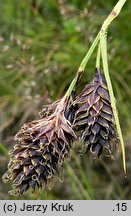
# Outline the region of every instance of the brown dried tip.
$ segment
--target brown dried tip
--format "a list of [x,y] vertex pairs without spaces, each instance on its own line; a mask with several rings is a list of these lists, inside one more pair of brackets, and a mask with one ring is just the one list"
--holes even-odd
[[111,142],[113,138],[116,138],[114,127],[113,116],[110,100],[105,80],[104,79],[101,75],[99,69],[96,69],[94,78],[92,82],[84,88],[82,92],[77,97],[75,102],[79,107],[77,111],[75,117],[74,124],[78,131],[81,131],[81,135],[84,140],[85,146],[87,146],[87,151],[89,150],[99,157],[102,154],[103,148],[107,148],[110,154],[112,150],[111,146]]
[[11,158],[9,163],[7,172],[3,175],[3,181],[6,182],[10,180],[12,181],[12,186],[13,190],[9,193],[17,195],[22,194],[30,188],[34,190],[36,186],[41,189],[44,184],[46,185],[53,177],[57,171],[58,165],[61,166],[63,163],[65,158],[69,157],[69,152],[71,145],[72,141],[76,140],[76,136],[72,128],[71,124],[65,117],[64,113],[66,108],[68,104],[67,98],[63,97],[58,103],[54,110],[54,111],[51,115],[24,125],[18,133],[16,134],[15,139],[18,144],[15,145],[13,150],[10,153]]

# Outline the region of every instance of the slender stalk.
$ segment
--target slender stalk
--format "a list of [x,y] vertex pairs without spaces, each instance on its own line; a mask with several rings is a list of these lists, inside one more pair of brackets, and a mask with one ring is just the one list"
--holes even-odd
[[83,74],[84,71],[88,61],[89,60],[91,56],[99,41],[100,36],[99,32],[95,39],[86,55],[82,61],[80,65],[76,75],[72,82],[71,83],[66,93],[66,97],[67,95],[68,97],[72,94],[71,93],[75,88],[75,86]]
[[[74,90],[77,83],[83,74],[84,71],[88,61],[90,58],[93,52],[99,41],[100,37],[100,32],[99,32],[96,37],[94,41],[86,55],[82,61],[80,65],[76,75],[72,82],[71,83],[66,93],[66,96],[70,96],[72,91]],[[117,17],[126,1],[127,0],[119,0],[117,4],[115,6],[112,11],[103,23],[102,28],[101,26],[101,31],[105,32],[110,24],[114,19],[116,17]]]
[[111,82],[110,78],[108,65],[107,52],[107,38],[106,40],[107,29],[111,23],[119,14],[122,8],[126,1],[127,0],[119,0],[115,6],[112,11],[104,22],[101,28],[100,35],[101,52],[102,56],[103,67],[106,80],[109,92],[111,103],[112,108],[113,110],[114,118],[118,135],[120,140],[121,148],[122,152],[123,164],[123,168],[125,176],[126,176],[126,168],[125,151],[124,142],[121,129],[118,115],[116,107],[115,99]]
[[103,32],[102,32],[100,37],[101,51],[102,56],[103,68],[105,76],[105,77],[107,84],[110,97],[112,109],[113,111],[114,118],[117,131],[120,141],[122,151],[123,165],[124,173],[126,176],[126,166],[125,153],[124,142],[121,129],[118,115],[116,105],[115,99],[112,86],[110,77],[109,72],[108,64],[107,53],[107,43],[106,34]]
[[115,18],[117,17],[121,10],[126,1],[127,0],[119,0],[111,12],[107,18],[104,22],[101,29],[102,31],[106,31],[108,27]]
[[101,52],[100,48],[100,44],[99,43],[97,54],[96,64],[96,68],[100,68],[100,59],[101,55],[100,57]]
[[88,61],[92,54],[99,41],[100,37],[100,33],[98,33],[95,39],[88,52],[82,61],[79,67],[78,72],[80,71],[84,71]]

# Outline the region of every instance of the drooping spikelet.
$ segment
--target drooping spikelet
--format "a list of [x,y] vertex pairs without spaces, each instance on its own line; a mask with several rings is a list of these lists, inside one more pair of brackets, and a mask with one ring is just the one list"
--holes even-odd
[[96,69],[94,78],[92,82],[84,88],[82,92],[80,93],[76,99],[75,103],[79,106],[78,110],[76,112],[74,124],[77,129],[81,131],[81,135],[84,140],[84,142],[87,147],[87,151],[89,150],[99,157],[102,153],[104,147],[106,147],[109,151],[110,154],[112,149],[111,146],[111,142],[114,137],[115,137],[115,133],[113,119],[113,115],[109,96],[106,84],[104,79],[101,75],[99,69]]
[[24,125],[18,133],[16,134],[15,139],[18,144],[15,145],[13,150],[10,153],[11,158],[9,163],[7,172],[3,175],[3,181],[6,182],[10,180],[12,181],[12,186],[13,190],[10,193],[15,195],[22,194],[30,188],[35,189],[35,187],[42,188],[43,184],[47,184],[57,171],[58,166],[62,166],[64,159],[68,157],[70,153],[69,151],[71,146],[72,141],[76,140],[76,136],[72,128],[71,124],[65,117],[64,113],[68,102],[66,97],[63,97],[58,103],[56,107],[54,108],[54,112],[50,115],[44,118],[32,122]]
[[[64,114],[66,119],[70,121],[69,122],[73,123],[75,115],[75,110],[76,112],[77,107],[73,105],[73,102],[75,98],[75,91],[72,91],[71,96],[69,98],[67,103],[65,107]],[[44,105],[44,109],[39,113],[41,118],[51,115],[53,113],[60,102],[60,99],[58,100],[53,103],[48,105]]]

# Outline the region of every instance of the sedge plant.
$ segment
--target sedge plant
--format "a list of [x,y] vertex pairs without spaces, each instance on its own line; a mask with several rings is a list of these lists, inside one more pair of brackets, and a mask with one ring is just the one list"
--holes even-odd
[[[87,88],[89,91],[87,95],[87,100],[89,105],[93,106],[99,116],[99,126],[94,128],[93,124],[97,124],[96,120],[93,115],[92,111],[89,112],[88,120],[88,131],[89,127],[94,135],[92,140],[92,134],[88,136],[86,133],[85,140],[91,140],[89,145],[100,157],[101,151],[101,146],[110,141],[108,135],[113,136],[114,132],[111,125],[113,120],[115,126],[117,135],[120,141],[122,152],[124,174],[126,175],[125,151],[123,138],[119,121],[113,90],[109,73],[107,54],[107,31],[111,23],[120,12],[126,0],[119,0],[118,2],[110,14],[104,22],[100,30],[86,55],[82,61],[75,76],[63,98],[46,107],[41,114],[42,118],[31,122],[24,125],[16,135],[14,139],[18,142],[14,147],[14,149],[10,151],[10,160],[7,171],[3,177],[3,181],[6,182],[12,180],[12,189],[10,193],[16,195],[22,194],[30,188],[33,190],[37,187],[41,189],[49,183],[56,173],[59,175],[59,167],[63,165],[64,161],[70,157],[70,150],[73,146],[72,143],[77,140],[76,130],[73,123],[77,112],[73,104],[75,100],[74,92],[79,81],[84,72],[90,58],[96,47],[98,48],[96,63],[97,72],[92,83]],[[102,65],[107,87],[105,86],[105,82],[99,73],[100,63],[102,59]],[[97,103],[102,105],[99,109],[92,103],[92,99],[90,95],[92,91]],[[93,139],[97,139],[98,138],[101,145],[92,145]],[[93,90],[96,82],[98,86],[97,93]],[[99,139],[100,133],[105,139]],[[104,110],[107,114],[103,114],[102,106]],[[83,196],[89,198],[88,193]],[[104,115],[104,120],[100,119]],[[68,167],[68,171],[70,172],[70,167]],[[81,100],[81,98],[77,97]]]
[[126,168],[125,151],[124,142],[120,124],[119,120],[118,113],[116,106],[116,102],[110,77],[108,64],[107,49],[107,35],[108,29],[111,23],[119,14],[122,8],[126,1],[127,0],[119,0],[109,15],[104,22],[99,33],[98,34],[95,39],[86,55],[82,61],[79,67],[78,71],[67,92],[67,95],[70,95],[70,93],[75,86],[78,81],[82,75],[90,58],[96,47],[98,47],[97,57],[96,64],[96,68],[99,68],[100,66],[100,57],[102,60],[103,71],[104,73],[110,97],[111,105],[113,111],[114,119],[117,131],[117,134],[119,138],[121,147],[122,154],[123,166],[124,175],[126,176]]

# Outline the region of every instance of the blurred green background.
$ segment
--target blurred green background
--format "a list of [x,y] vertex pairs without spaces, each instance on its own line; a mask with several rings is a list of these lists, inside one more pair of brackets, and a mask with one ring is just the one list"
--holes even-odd
[[[102,23],[118,0],[103,1],[103,0],[15,0],[0,0],[0,63],[0,199],[130,199],[131,195],[130,191],[131,187],[131,162],[130,158],[131,152],[131,74],[131,30],[130,26],[131,22],[131,5],[128,1],[119,16],[112,24],[109,30],[108,37],[108,55],[111,77],[115,93],[122,128],[126,147],[127,174],[127,178],[124,178],[122,168],[121,155],[120,150],[114,153],[115,160],[106,157],[95,162],[91,154],[79,156],[77,147],[72,159],[68,164],[64,166],[64,170],[60,172],[64,181],[59,181],[57,176],[50,185],[51,190],[40,192],[36,191],[33,193],[29,191],[25,195],[17,197],[10,196],[7,191],[11,189],[11,184],[3,184],[1,177],[7,169],[8,159],[7,151],[13,147],[14,143],[13,138],[16,133],[23,123],[33,120],[38,118],[38,114],[42,109],[44,104],[48,104],[63,96],[77,70],[82,59],[88,50],[96,35],[100,28]],[[94,53],[87,67],[84,75],[78,88],[78,92],[88,83],[92,80],[95,64],[96,53]]]

